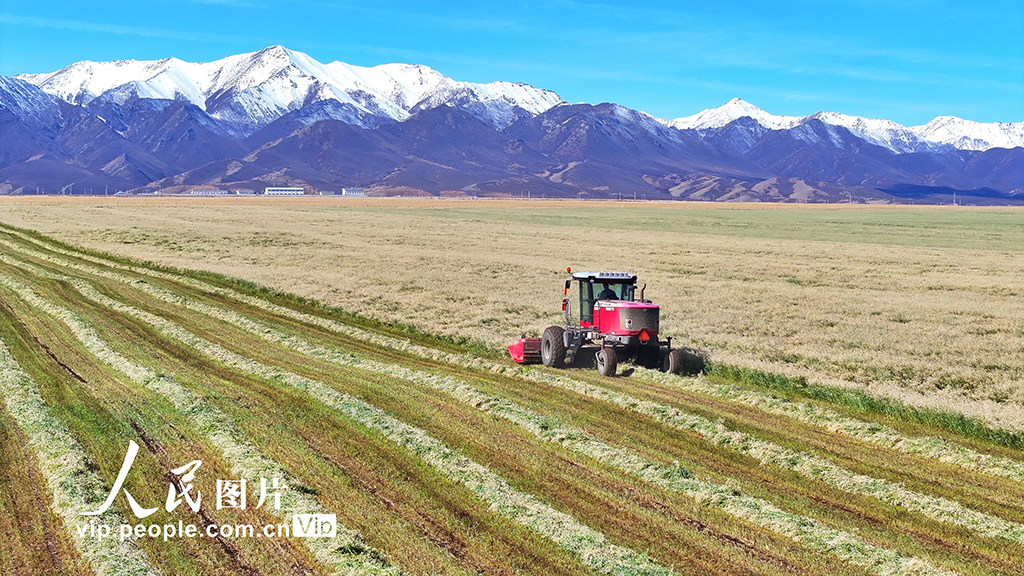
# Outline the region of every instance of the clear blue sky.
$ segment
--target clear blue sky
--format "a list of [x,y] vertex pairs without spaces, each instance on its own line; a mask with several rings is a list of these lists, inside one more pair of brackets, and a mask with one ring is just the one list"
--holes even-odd
[[334,2],[311,0],[122,0],[114,1],[0,0],[0,74],[53,71],[78,60],[153,59],[172,56],[191,61],[207,61],[276,44],[307,53],[323,62],[339,60],[360,66],[402,61],[429,65],[454,79],[481,82],[500,80],[520,81],[555,91],[569,102],[615,102],[668,119],[690,115],[738,96],[775,114],[804,115],[823,110],[890,119],[909,125],[923,124],[938,115],[952,115],[978,121],[1024,122],[1024,1],[809,0],[768,2],[695,2],[591,3],[560,0],[545,2],[420,1]]

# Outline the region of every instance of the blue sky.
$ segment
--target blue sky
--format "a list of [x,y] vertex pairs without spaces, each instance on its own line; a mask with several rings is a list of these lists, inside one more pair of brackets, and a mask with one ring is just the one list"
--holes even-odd
[[311,0],[166,0],[89,2],[0,0],[0,74],[53,71],[78,60],[153,59],[172,56],[191,61],[207,61],[276,44],[307,53],[324,63],[337,60],[360,65],[407,62],[429,65],[456,79],[478,82],[501,80],[520,81],[555,91],[569,102],[615,102],[671,120],[740,97],[775,114],[804,115],[823,110],[890,119],[909,125],[922,124],[941,114],[985,122],[1024,122],[1024,1],[831,0],[760,2],[686,2],[594,3],[560,0],[545,2],[420,1],[334,2]]

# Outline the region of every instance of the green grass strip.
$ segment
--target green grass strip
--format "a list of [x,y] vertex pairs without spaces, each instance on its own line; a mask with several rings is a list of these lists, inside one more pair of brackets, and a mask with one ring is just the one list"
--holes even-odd
[[968,437],[980,439],[995,444],[1024,450],[1024,434],[990,427],[980,420],[956,413],[931,409],[916,408],[891,399],[872,397],[862,391],[810,383],[803,377],[792,377],[766,372],[752,368],[731,365],[718,362],[710,362],[706,374],[710,377],[715,377],[831,403],[850,407],[858,411],[876,414],[937,427]]
[[[30,445],[37,457],[52,497],[52,507],[63,520],[64,525],[78,549],[98,576],[157,576],[161,573],[151,566],[134,539],[80,537],[75,527],[87,524],[82,513],[94,510],[104,501],[109,490],[102,479],[88,463],[86,454],[66,426],[53,416],[40,395],[37,384],[16,362],[4,342],[0,339],[0,399],[6,404],[6,409],[26,435]],[[103,517],[118,524],[124,521],[114,510],[108,510]]]
[[939,437],[918,437],[906,436],[883,424],[868,422],[847,416],[837,411],[807,402],[796,402],[764,392],[746,389],[740,386],[722,383],[713,383],[705,377],[690,378],[674,377],[664,378],[656,377],[658,382],[675,388],[738,403],[878,445],[905,453],[934,459],[978,472],[1024,482],[1024,463],[1009,458],[981,453],[949,442]]
[[[132,362],[112,349],[85,320],[67,309],[51,303],[23,284],[5,275],[0,275],[0,284],[13,291],[29,305],[50,315],[62,322],[90,353],[134,382],[150,389],[169,400],[178,411],[190,419],[200,433],[204,434],[231,465],[232,472],[242,477],[257,478],[282,478],[292,488],[301,485],[276,462],[261,454],[255,446],[243,439],[228,416],[168,376],[160,374]],[[368,547],[356,532],[339,526],[335,538],[309,538],[304,540],[316,558],[339,574],[365,574],[396,575],[401,574],[399,569],[388,564],[378,552]],[[293,488],[281,494],[282,510],[272,511],[290,522],[288,514],[329,512],[311,497]],[[6,261],[10,262],[14,259],[0,255]]]

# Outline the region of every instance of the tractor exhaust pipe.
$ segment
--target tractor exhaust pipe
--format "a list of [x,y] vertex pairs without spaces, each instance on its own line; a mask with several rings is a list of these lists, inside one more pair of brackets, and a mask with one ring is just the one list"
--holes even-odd
[[644,283],[641,288],[639,301],[641,302],[645,302],[644,298],[644,294],[646,287],[646,283]]

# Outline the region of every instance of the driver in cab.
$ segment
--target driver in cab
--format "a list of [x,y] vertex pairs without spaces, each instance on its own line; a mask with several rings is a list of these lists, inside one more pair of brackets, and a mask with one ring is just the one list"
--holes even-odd
[[619,298],[618,294],[615,291],[609,284],[601,284],[605,288],[597,295],[597,300],[618,300]]

